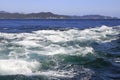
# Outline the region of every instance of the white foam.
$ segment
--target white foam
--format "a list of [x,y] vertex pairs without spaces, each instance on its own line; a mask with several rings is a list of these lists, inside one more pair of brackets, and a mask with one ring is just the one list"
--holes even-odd
[[109,27],[104,25],[100,27],[99,30],[101,31],[112,30],[112,27]]
[[[59,54],[76,55],[80,55],[84,56],[91,53],[92,54],[94,54],[94,49],[89,45],[92,40],[93,41],[100,42],[100,43],[109,42],[118,38],[116,37],[111,35],[116,35],[120,34],[119,30],[115,29],[111,28],[113,27],[101,26],[103,27],[99,27],[87,29],[82,30],[72,29],[64,31],[46,30],[41,30],[35,31],[31,33],[0,33],[0,38],[2,39],[3,37],[3,40],[0,41],[0,53],[4,54],[4,56],[8,58],[9,59],[7,59],[3,57],[4,60],[0,60],[0,75],[19,74],[35,74],[32,72],[39,73],[49,75],[53,74],[53,76],[65,76],[64,74],[64,70],[62,73],[58,72],[50,71],[46,72],[42,72],[37,69],[40,67],[40,63],[36,61],[32,61],[32,58],[31,60],[29,54],[46,55],[50,56],[53,55]],[[84,46],[80,46],[82,45],[78,42],[83,43],[88,42],[89,44],[85,44]],[[22,56],[24,56],[24,58],[19,58]],[[106,36],[109,35],[113,37]],[[4,50],[5,48],[6,50],[6,51]],[[119,25],[118,27],[120,27]],[[8,49],[8,53],[7,51]],[[22,59],[24,60],[21,60]]]
[[[41,30],[35,31],[32,33],[8,33],[10,34],[6,33],[0,33],[0,37],[3,37],[7,39],[15,39],[11,41],[11,44],[12,43],[17,45],[21,45],[25,47],[23,48],[33,47],[37,47],[42,48],[42,50],[36,51],[36,53],[48,55],[63,54],[61,53],[66,54],[72,51],[73,53],[73,51],[77,51],[78,49],[85,53],[86,55],[86,52],[89,52],[90,48],[85,48],[87,47],[86,45],[83,49],[83,47],[76,48],[71,46],[61,47],[63,46],[58,45],[59,43],[64,44],[66,45],[67,43],[65,42],[72,41],[81,41],[79,42],[86,41],[91,41],[93,40],[99,42],[110,42],[111,40],[115,40],[116,38],[112,37],[114,38],[111,38],[107,39],[109,38],[105,35],[114,35],[119,34],[119,31],[116,30],[111,27],[104,26],[100,27],[93,28],[82,30],[72,29],[65,31],[61,31],[57,30],[59,31],[51,30]],[[6,41],[5,40],[6,44],[9,43],[10,43],[10,42]],[[92,53],[93,50],[91,49],[90,53]],[[0,43],[4,45],[4,43],[1,43],[0,41]],[[25,51],[29,51],[31,50],[27,50]],[[56,43],[58,44],[53,44]],[[32,49],[31,51],[33,51]]]
[[9,75],[22,74],[30,74],[34,72],[32,71],[37,71],[39,69],[40,65],[37,61],[29,62],[22,60],[0,60],[0,75]]
[[21,41],[17,42],[17,44],[25,46],[35,46],[35,47],[39,46],[36,42],[32,41],[23,40],[25,41]]
[[75,76],[75,75],[76,74],[71,71],[66,71],[60,70],[62,71],[52,71],[40,72],[36,74],[47,76],[52,77],[71,77],[71,78]]

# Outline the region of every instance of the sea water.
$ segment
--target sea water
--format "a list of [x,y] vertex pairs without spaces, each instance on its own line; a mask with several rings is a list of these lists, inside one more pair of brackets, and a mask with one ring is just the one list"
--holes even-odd
[[119,80],[120,78],[120,20],[0,20],[0,80]]

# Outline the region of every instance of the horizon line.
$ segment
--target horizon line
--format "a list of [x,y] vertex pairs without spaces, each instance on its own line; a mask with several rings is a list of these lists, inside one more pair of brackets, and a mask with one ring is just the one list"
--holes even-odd
[[45,11],[33,12],[11,12],[3,10],[0,10],[0,12],[7,13],[14,13],[25,14],[38,13],[50,13],[54,14],[59,15],[72,16],[81,16],[94,15],[104,16],[111,17],[120,18],[120,17],[111,16],[107,15],[99,14],[88,14],[80,15],[76,15],[72,14],[74,15],[66,14],[61,14],[49,11]]

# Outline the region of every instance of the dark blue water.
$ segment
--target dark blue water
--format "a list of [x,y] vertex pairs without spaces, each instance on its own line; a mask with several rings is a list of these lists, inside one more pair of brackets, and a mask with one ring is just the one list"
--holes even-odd
[[43,20],[45,19],[41,20],[20,20],[14,19],[16,20],[0,20],[0,31],[11,32],[30,32],[35,30],[46,29],[60,29],[65,28],[63,29],[68,28],[77,28],[82,29],[94,27],[99,27],[103,25],[110,26],[108,27],[112,26],[116,26],[120,25],[120,20],[73,20],[75,19],[71,20],[58,20],[60,19],[56,20]]
[[13,20],[0,20],[0,80],[120,80],[120,20],[28,20],[17,19]]

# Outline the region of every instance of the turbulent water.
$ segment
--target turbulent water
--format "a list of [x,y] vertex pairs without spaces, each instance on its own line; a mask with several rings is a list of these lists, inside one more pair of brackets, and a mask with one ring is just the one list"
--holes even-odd
[[40,29],[34,30],[30,32],[24,31],[26,29],[23,29],[23,32],[17,32],[15,31],[19,31],[14,29],[15,32],[9,32],[12,30],[7,28],[2,27],[0,31],[0,80],[119,80],[120,78],[120,26],[114,26],[110,27],[106,26],[103,25],[103,26],[91,28],[81,29],[75,28],[63,29]]

